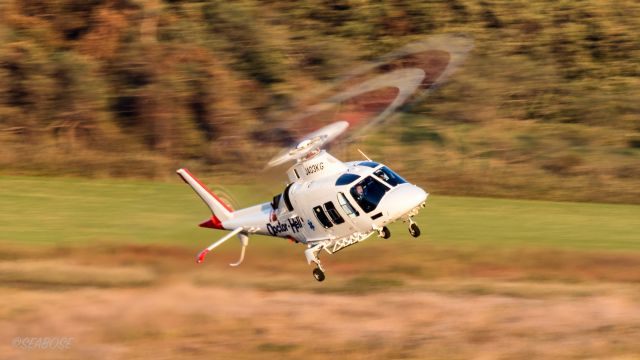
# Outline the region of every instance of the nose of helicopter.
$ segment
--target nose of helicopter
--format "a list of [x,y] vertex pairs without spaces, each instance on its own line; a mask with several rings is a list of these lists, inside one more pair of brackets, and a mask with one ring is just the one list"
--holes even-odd
[[406,214],[426,201],[428,195],[424,190],[417,186],[410,184],[402,184],[393,189],[384,197],[385,203],[384,205],[388,212],[389,218],[396,219]]

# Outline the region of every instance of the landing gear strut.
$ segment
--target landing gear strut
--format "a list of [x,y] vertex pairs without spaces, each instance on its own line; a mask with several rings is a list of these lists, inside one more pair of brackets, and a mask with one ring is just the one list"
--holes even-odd
[[409,218],[409,232],[412,237],[416,238],[420,236],[421,232],[420,233],[420,229],[418,226],[413,220],[412,218]]
[[316,264],[316,268],[313,271],[313,275],[316,280],[320,282],[325,279],[325,275],[324,270],[318,257],[318,253],[323,249],[323,244],[318,244],[305,250],[305,255],[309,264],[313,262]]

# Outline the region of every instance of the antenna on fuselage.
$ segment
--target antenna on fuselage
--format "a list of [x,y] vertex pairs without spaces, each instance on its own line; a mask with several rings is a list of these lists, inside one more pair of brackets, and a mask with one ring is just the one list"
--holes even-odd
[[358,152],[366,158],[366,160],[371,161],[372,161],[364,152],[359,149],[357,149]]

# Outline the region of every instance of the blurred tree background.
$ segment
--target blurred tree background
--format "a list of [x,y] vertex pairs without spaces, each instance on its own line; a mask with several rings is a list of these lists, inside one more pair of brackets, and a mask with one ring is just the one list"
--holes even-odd
[[3,174],[55,174],[97,177],[135,177],[164,178],[179,165],[230,176],[252,172],[279,149],[278,129],[287,127],[278,115],[355,66],[428,34],[459,32],[472,35],[476,46],[463,66],[445,86],[363,140],[365,151],[436,193],[635,203],[640,203],[640,4],[633,0],[532,1],[438,0],[429,1],[315,0],[232,0],[7,0],[0,3],[0,163]]

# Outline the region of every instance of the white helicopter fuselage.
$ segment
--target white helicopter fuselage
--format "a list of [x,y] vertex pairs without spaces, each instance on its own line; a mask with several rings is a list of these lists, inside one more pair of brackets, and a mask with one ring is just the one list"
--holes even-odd
[[199,226],[232,231],[198,254],[198,262],[202,262],[206,254],[236,234],[243,245],[239,262],[230,265],[237,266],[243,261],[249,234],[259,234],[288,239],[294,242],[306,244],[305,256],[308,263],[315,263],[314,277],[319,281],[324,280],[324,271],[317,255],[322,249],[331,254],[362,241],[375,233],[384,238],[388,238],[390,233],[386,225],[399,220],[409,221],[409,233],[416,238],[421,231],[412,219],[425,204],[428,194],[418,186],[409,183],[384,165],[371,161],[342,162],[323,150],[315,149],[306,142],[302,142],[291,154],[301,149],[296,162],[287,172],[289,183],[281,194],[275,195],[272,201],[234,211],[185,169],[180,169],[176,172],[198,194],[211,210],[213,216]]
[[[331,253],[363,240],[375,232],[379,232],[388,224],[401,219],[408,220],[423,206],[428,195],[424,190],[405,181],[385,166],[371,161],[350,162],[344,163],[332,156],[324,150],[320,151],[293,165],[287,172],[290,182],[286,187],[282,194],[277,195],[271,203],[264,203],[236,211],[230,211],[230,216],[225,216],[212,207],[213,217],[200,226],[230,230],[241,228],[244,234],[259,234],[283,238],[311,246],[317,243],[323,243],[326,251]],[[177,172],[201,195],[196,186],[204,186],[186,171],[181,169]],[[357,193],[359,183],[362,189],[362,194]]]

